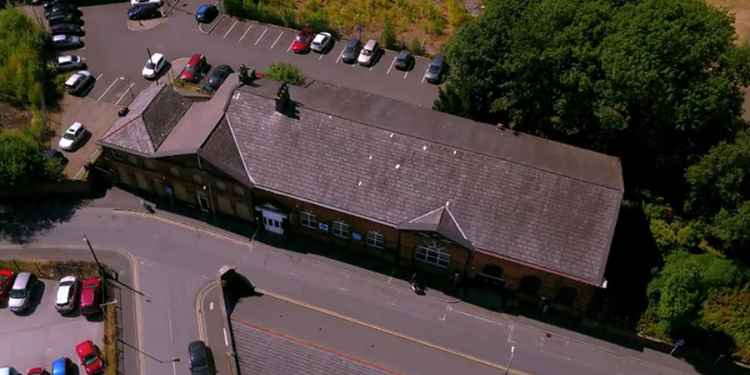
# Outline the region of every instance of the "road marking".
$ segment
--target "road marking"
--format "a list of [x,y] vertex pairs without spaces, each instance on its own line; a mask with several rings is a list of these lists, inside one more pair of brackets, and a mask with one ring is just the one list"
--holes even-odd
[[343,56],[344,50],[345,52],[346,47],[343,47],[335,63],[338,64],[341,60]]
[[199,337],[202,341],[207,341],[207,337],[205,325],[203,308],[205,301],[205,297],[210,291],[218,286],[218,282],[211,282],[199,290],[195,303],[196,320],[198,325]]
[[514,329],[515,325],[511,324],[510,325],[509,333],[507,341],[510,344],[514,344],[516,343],[513,339],[512,337],[514,332]]
[[[316,306],[265,290],[257,287],[256,291],[264,295],[268,296],[299,306],[327,315],[340,319],[396,337],[443,352],[450,354],[502,371],[506,371],[507,374],[522,375],[531,375],[531,374],[496,363],[485,360],[475,356],[454,350],[413,337],[382,327],[369,323],[320,307]],[[233,320],[252,327],[253,325],[238,318],[233,318]]]
[[242,35],[238,42],[238,43],[242,41],[253,26],[251,23],[246,30]]
[[465,312],[457,309],[451,308],[451,312],[455,312],[484,322],[495,325],[500,326],[505,328],[506,324],[490,319],[480,316]]
[[100,73],[95,79],[95,81],[97,81],[102,77],[103,73]]
[[223,332],[225,345],[227,347],[229,347],[229,343],[227,331],[225,327],[222,328]]
[[396,61],[397,57],[398,56],[395,56],[387,71],[387,74],[391,74],[390,73]]
[[409,74],[408,70],[407,72],[405,72],[403,79],[406,80],[408,76],[408,72]]
[[234,21],[234,22],[230,27],[226,33],[224,34],[223,39],[226,39],[227,37],[238,23],[238,21]]
[[209,305],[209,310],[212,311],[214,307],[214,303],[212,300]]
[[[134,297],[135,301],[136,319],[137,324],[136,325],[138,339],[138,343],[137,345],[139,349],[138,359],[140,373],[143,373],[143,364],[145,356],[143,350],[144,343],[143,336],[143,314],[142,310],[143,308],[142,303],[143,303],[141,298]],[[133,275],[133,285],[135,290],[141,290],[138,269],[138,258],[131,254],[130,256]]]
[[105,90],[96,101],[98,102],[102,101],[101,100],[115,84],[119,81],[124,80],[124,77],[120,77],[113,80],[113,81]]
[[425,71],[422,78],[421,83],[424,84],[426,79],[426,75],[428,71],[429,67],[429,65],[425,70]]
[[213,26],[208,33],[211,34],[212,34],[219,25],[226,19],[228,19],[226,16],[222,15],[213,25]]
[[319,61],[323,59],[322,58],[326,55],[324,53],[320,53],[320,55],[318,59]]
[[257,45],[263,37],[268,30],[268,28],[266,28],[258,38],[254,44],[255,45]]
[[273,49],[276,45],[280,39],[284,32],[282,30],[279,35],[277,37],[273,44],[271,45],[270,49]]
[[119,98],[114,104],[118,106],[120,102],[125,96],[132,88],[135,84],[135,82],[132,82],[127,89],[123,93]]

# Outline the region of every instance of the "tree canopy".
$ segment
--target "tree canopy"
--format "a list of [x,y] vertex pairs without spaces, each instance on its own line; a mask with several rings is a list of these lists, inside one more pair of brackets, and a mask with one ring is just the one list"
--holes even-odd
[[0,83],[0,100],[19,106],[38,105],[43,93],[45,68],[43,58],[44,34],[34,22],[17,9],[7,8],[0,11]]
[[731,16],[698,0],[666,0],[612,1],[600,0],[542,1],[505,0],[487,2],[486,14],[465,25],[447,45],[445,51],[451,70],[447,83],[435,105],[437,109],[493,123],[500,122],[519,130],[601,151],[622,157],[627,180],[631,186],[647,186],[681,177],[685,168],[712,145],[730,136],[738,126],[736,120],[741,112],[742,95],[739,88],[748,81],[749,51],[734,45],[734,32]]

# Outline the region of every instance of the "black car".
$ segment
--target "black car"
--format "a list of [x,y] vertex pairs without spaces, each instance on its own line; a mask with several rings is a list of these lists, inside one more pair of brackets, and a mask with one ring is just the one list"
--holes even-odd
[[193,341],[188,345],[189,361],[189,368],[192,375],[212,375],[214,374],[211,357],[211,354],[208,348],[203,341]]
[[50,26],[62,24],[72,24],[83,25],[83,20],[79,17],[81,16],[76,14],[70,13],[58,13],[49,17],[48,18],[48,22]]
[[348,41],[348,42],[343,52],[342,57],[342,61],[345,63],[352,64],[356,62],[360,52],[361,48],[361,43],[359,39],[352,39]]
[[161,16],[159,9],[160,5],[155,3],[149,3],[143,4],[136,5],[128,9],[128,20],[144,20],[148,19],[157,18]]
[[197,7],[195,17],[196,21],[200,23],[209,23],[219,14],[218,10],[215,5],[206,4],[202,4]]
[[51,16],[59,14],[70,14],[81,15],[81,13],[75,5],[67,4],[58,4],[45,11],[45,17],[49,19]]
[[50,27],[51,33],[52,35],[59,34],[63,34],[80,36],[84,35],[84,30],[80,25],[65,23],[61,24],[57,24]]
[[396,69],[404,71],[412,70],[411,69],[414,63],[414,58],[412,54],[407,50],[405,49],[400,51],[396,59],[395,65]]
[[46,12],[47,11],[57,6],[64,4],[70,4],[70,2],[66,0],[50,0],[52,1],[47,1],[43,3],[43,8]]
[[206,81],[203,86],[203,90],[210,92],[213,92],[219,88],[224,81],[233,71],[231,67],[227,65],[219,65],[210,72],[208,76]]

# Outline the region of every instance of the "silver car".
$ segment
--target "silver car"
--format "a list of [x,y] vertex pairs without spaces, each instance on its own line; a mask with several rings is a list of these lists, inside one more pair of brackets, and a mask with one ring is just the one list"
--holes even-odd
[[9,293],[8,305],[11,311],[18,313],[26,311],[30,307],[31,294],[34,284],[35,286],[36,279],[34,275],[28,272],[21,272],[16,277],[12,287]]
[[434,84],[438,84],[441,82],[442,78],[445,68],[445,61],[443,55],[438,55],[434,57],[427,70],[424,77],[426,81]]

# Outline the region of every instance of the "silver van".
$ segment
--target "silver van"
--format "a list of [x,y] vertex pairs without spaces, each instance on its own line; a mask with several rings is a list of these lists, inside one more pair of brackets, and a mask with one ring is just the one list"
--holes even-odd
[[21,272],[16,277],[12,287],[9,293],[8,305],[11,311],[18,313],[27,310],[30,304],[31,297],[31,293],[36,281],[36,277],[32,274],[28,272]]

